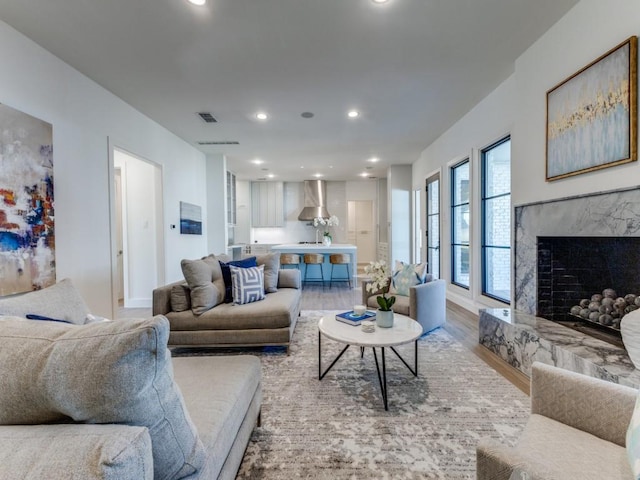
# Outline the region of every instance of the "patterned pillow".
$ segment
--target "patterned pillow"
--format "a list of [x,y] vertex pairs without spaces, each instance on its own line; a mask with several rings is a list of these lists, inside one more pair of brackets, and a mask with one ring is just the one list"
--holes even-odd
[[260,265],[256,267],[243,268],[234,266],[230,266],[232,281],[232,288],[233,302],[236,304],[245,304],[255,302],[265,298],[264,287],[264,265]]
[[231,275],[230,266],[234,266],[246,268],[251,267],[257,267],[256,256],[252,256],[239,260],[224,262],[219,260],[220,265],[225,286],[225,297],[224,302],[229,303],[233,302],[232,287],[232,280]]
[[391,281],[388,293],[403,296],[409,296],[409,291],[410,287],[424,283],[425,283],[427,275],[427,263],[413,264],[406,264],[400,261],[396,261],[396,266]]
[[640,394],[637,398],[633,414],[626,435],[626,447],[627,455],[634,477],[636,480],[640,479]]

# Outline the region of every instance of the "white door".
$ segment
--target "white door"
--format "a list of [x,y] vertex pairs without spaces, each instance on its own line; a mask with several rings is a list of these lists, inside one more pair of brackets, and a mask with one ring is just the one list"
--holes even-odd
[[369,200],[363,201],[348,201],[348,230],[347,234],[348,242],[357,246],[357,257],[359,265],[365,265],[375,260],[376,245],[375,245],[373,205],[373,201]]
[[124,302],[124,285],[123,242],[123,231],[122,200],[122,176],[120,168],[115,168],[115,196],[116,218],[116,230],[117,262],[117,280],[118,284],[117,293],[117,297],[119,304]]

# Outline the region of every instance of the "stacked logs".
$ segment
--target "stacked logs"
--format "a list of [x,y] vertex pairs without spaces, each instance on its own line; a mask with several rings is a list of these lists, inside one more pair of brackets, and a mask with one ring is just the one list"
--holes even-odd
[[620,322],[624,315],[640,307],[640,295],[628,294],[623,297],[618,297],[616,292],[612,288],[604,289],[602,294],[593,294],[590,299],[582,299],[579,304],[571,307],[570,312],[573,316],[578,316],[586,320],[616,329],[620,329]]

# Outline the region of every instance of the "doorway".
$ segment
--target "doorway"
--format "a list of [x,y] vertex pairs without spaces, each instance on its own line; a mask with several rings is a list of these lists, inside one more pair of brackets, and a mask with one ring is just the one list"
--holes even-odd
[[150,308],[152,304],[152,290],[164,282],[164,270],[162,192],[162,171],[160,166],[116,147],[112,149],[113,169],[113,185],[114,199],[111,205],[114,224],[112,231],[113,252],[112,257],[114,312],[114,319],[119,308]]
[[374,233],[374,220],[373,201],[369,200],[355,201],[348,201],[348,226],[347,239],[349,243],[356,245],[358,266],[363,266],[376,259],[376,241]]

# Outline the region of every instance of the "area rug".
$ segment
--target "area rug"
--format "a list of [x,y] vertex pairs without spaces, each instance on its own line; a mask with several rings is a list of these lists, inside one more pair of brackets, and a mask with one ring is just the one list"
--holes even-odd
[[[419,376],[415,378],[391,351],[387,354],[388,411],[384,410],[373,354],[369,348],[361,359],[358,347],[351,347],[322,381],[318,381],[318,320],[323,315],[335,315],[330,311],[304,311],[297,325],[289,356],[280,348],[255,352],[261,357],[263,370],[263,390],[262,425],[254,430],[237,479],[475,479],[475,449],[480,438],[488,436],[506,444],[513,444],[521,431],[529,413],[529,398],[440,328],[419,339]],[[343,348],[342,344],[323,338],[323,368],[327,366]],[[397,347],[398,352],[413,366],[413,344]]]

